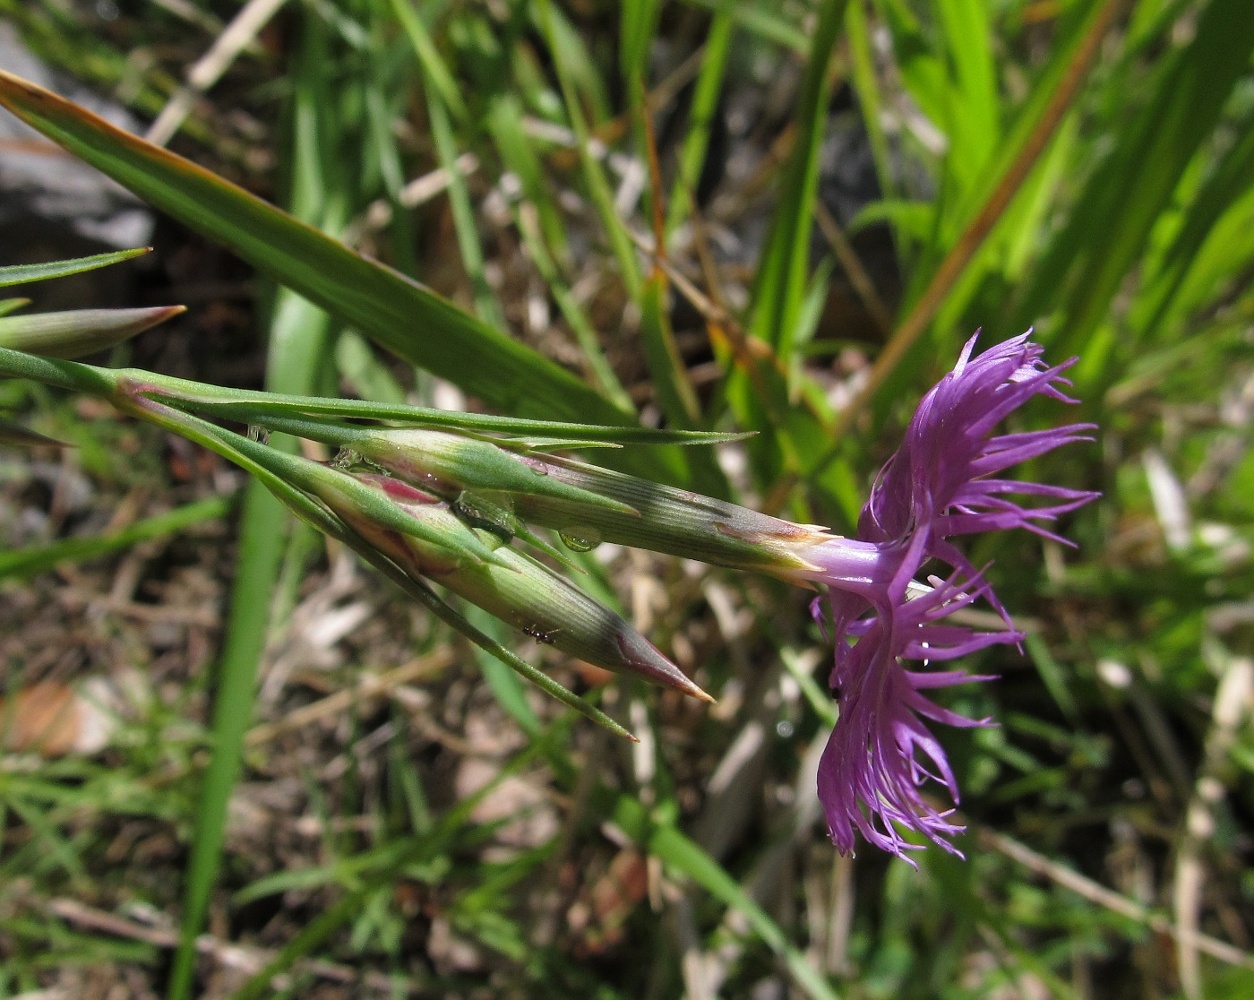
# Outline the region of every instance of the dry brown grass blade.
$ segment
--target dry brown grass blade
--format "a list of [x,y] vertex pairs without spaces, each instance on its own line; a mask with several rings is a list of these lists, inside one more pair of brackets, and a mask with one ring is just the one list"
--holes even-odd
[[[64,921],[77,927],[151,945],[163,949],[172,949],[178,944],[178,933],[174,929],[140,923],[87,905],[77,900],[57,897],[47,904],[48,911]],[[421,989],[419,984],[401,979],[393,974],[368,973],[363,977],[358,969],[322,960],[312,960],[303,966],[304,970],[320,979],[335,983],[365,988],[369,995],[394,996],[400,991],[403,995],[420,995]],[[196,940],[196,948],[199,953],[213,959],[218,965],[235,970],[243,978],[263,968],[275,957],[275,952],[234,944],[204,933]]]
[[292,712],[275,722],[258,725],[249,730],[245,738],[246,745],[255,746],[266,742],[283,733],[298,729],[346,711],[356,702],[386,694],[401,685],[433,677],[454,663],[458,659],[450,647],[444,647],[432,654],[421,657],[380,675],[366,678],[357,686],[341,690]]
[[875,288],[871,277],[831,211],[822,200],[815,200],[816,220],[822,233],[871,318],[885,335],[891,334],[893,321],[892,313]]
[[147,131],[145,138],[156,145],[163,145],[173,137],[191,112],[197,98],[216,83],[234,61],[256,38],[258,34],[286,2],[286,0],[249,0],[218,37],[208,51],[189,70],[186,77],[187,84],[176,91]]
[[1214,810],[1224,796],[1224,784],[1218,775],[1228,759],[1242,721],[1249,714],[1254,696],[1254,661],[1247,658],[1233,658],[1223,673],[1215,699],[1203,758],[1185,816],[1183,836],[1178,847],[1173,888],[1173,905],[1176,923],[1182,933],[1176,937],[1177,967],[1183,993],[1192,1000],[1203,996],[1199,943],[1199,920],[1201,899],[1206,873],[1202,855],[1215,827]]

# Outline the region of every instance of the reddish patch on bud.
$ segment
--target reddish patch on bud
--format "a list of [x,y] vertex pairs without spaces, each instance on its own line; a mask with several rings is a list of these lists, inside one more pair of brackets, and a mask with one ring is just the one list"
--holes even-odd
[[390,499],[403,504],[434,504],[442,502],[440,498],[425,492],[404,481],[385,475],[384,474],[358,474],[356,478],[378,489],[388,495]]

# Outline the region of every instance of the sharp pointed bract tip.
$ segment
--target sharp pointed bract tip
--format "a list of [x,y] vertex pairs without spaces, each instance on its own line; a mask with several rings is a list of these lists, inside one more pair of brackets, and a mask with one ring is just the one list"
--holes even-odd
[[712,705],[717,704],[717,700],[711,695],[695,684],[692,684],[692,689],[685,692],[695,699]]

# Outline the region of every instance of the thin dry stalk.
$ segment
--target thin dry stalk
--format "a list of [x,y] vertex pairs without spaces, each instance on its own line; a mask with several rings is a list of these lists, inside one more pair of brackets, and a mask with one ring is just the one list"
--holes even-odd
[[197,99],[216,83],[234,61],[256,38],[258,34],[287,0],[249,0],[205,54],[187,72],[186,85],[175,92],[144,136],[148,141],[157,145],[165,145],[177,132],[192,110]]
[[1139,903],[1065,866],[1055,862],[1013,839],[985,828],[978,831],[979,841],[983,848],[994,850],[1039,875],[1097,905],[1142,924],[1156,933],[1168,935],[1178,942],[1186,940],[1190,947],[1228,964],[1254,969],[1254,954],[1247,953],[1231,944],[1208,935],[1185,929]]
[[1190,1000],[1197,1000],[1203,995],[1198,945],[1201,898],[1206,874],[1201,852],[1215,831],[1214,811],[1224,796],[1224,784],[1219,777],[1237,737],[1237,733],[1254,700],[1254,660],[1233,657],[1226,665],[1213,706],[1211,726],[1206,739],[1204,756],[1187,809],[1183,835],[1178,849],[1173,890],[1173,906],[1177,925],[1182,933],[1176,938],[1177,967],[1183,991]]

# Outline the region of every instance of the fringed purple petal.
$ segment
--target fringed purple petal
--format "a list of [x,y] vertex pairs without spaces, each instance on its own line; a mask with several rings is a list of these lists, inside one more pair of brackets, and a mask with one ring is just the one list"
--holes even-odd
[[1080,433],[1068,434],[1068,430],[1082,431],[1091,429],[1092,425],[1083,424],[1054,430],[1009,435],[987,442],[979,457],[972,461],[966,471],[975,477],[991,475],[1049,452],[1064,444],[1092,440],[1089,436]]
[[[841,852],[852,852],[858,833],[869,843],[903,857],[919,847],[901,834],[911,829],[956,854],[950,839],[964,829],[922,794],[928,781],[941,785],[956,806],[959,789],[944,751],[922,720],[960,727],[990,725],[990,720],[972,720],[932,702],[922,692],[991,678],[953,670],[906,670],[901,661],[949,662],[996,644],[1019,644],[1023,638],[986,580],[949,539],[977,532],[1023,528],[1049,539],[1065,541],[1044,526],[1097,497],[1096,493],[993,477],[1009,468],[1069,443],[1087,440],[1093,425],[1074,424],[1051,430],[992,435],[999,422],[1036,395],[1073,403],[1060,387],[1070,385],[1062,375],[1076,360],[1048,368],[1028,332],[973,356],[975,337],[965,344],[955,368],[922,399],[899,449],[879,474],[860,518],[857,539],[829,539],[805,553],[817,570],[804,576],[828,586],[827,605],[836,648],[830,684],[840,704],[840,717],[822,756],[818,784],[830,835]],[[949,616],[979,600],[987,601],[1003,618],[1005,629],[984,631],[953,623]],[[916,577],[931,559],[949,567],[949,575],[917,594]],[[821,599],[811,605],[816,618],[823,622]],[[1047,501],[1037,508],[1022,505],[1030,497]]]
[[[896,827],[916,830],[951,852],[958,853],[948,839],[962,830],[948,818],[953,810],[939,810],[921,794],[929,779],[944,785],[955,805],[958,800],[957,784],[942,747],[920,720],[965,727],[988,725],[988,720],[971,720],[928,700],[922,691],[987,679],[956,671],[906,671],[899,660],[907,658],[949,659],[993,643],[1018,641],[1014,631],[981,633],[959,626],[930,624],[934,615],[949,612],[940,606],[969,604],[966,594],[955,600],[946,586],[898,606],[880,608],[856,622],[862,635],[852,646],[840,639],[831,682],[841,705],[841,716],[830,737],[820,763],[819,789],[831,837],[841,851],[853,850],[855,829],[869,842],[900,855],[916,847],[902,838]],[[848,595],[832,590],[832,615],[838,626],[855,610]]]
[[[972,675],[960,670],[951,671],[908,672],[912,685],[917,689],[924,690],[964,683],[989,681],[996,679],[996,675]],[[949,712],[955,718],[962,719],[964,725],[971,725],[973,721]],[[984,723],[976,721],[976,726]]]

